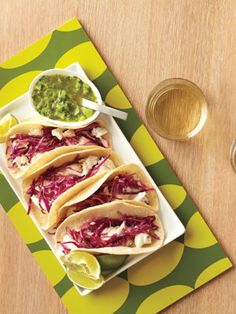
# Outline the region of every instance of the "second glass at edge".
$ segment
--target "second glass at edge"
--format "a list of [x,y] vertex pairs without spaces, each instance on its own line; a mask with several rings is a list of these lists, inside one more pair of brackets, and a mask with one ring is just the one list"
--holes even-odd
[[207,103],[204,95],[200,88],[192,82],[185,79],[173,78],[160,82],[152,91],[149,96],[146,107],[146,117],[148,123],[157,134],[167,139],[174,140],[187,140],[200,132],[206,122],[207,116]]

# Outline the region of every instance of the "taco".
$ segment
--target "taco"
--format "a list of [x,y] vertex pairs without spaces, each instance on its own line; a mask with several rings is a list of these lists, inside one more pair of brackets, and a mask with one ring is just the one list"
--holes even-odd
[[158,211],[159,207],[159,202],[156,190],[154,188],[141,168],[135,164],[126,164],[112,170],[101,178],[97,180],[97,182],[92,185],[82,190],[66,203],[60,211],[60,217],[58,217],[58,221],[62,221],[65,217],[90,207],[97,206],[117,200],[136,201],[143,202]]
[[75,147],[79,147],[83,149],[93,146],[110,147],[110,139],[107,131],[101,121],[96,121],[84,127],[73,129],[60,128],[46,123],[26,121],[28,122],[23,122],[10,129],[6,144],[6,157],[9,170],[11,174],[14,178],[19,178],[23,176],[26,176],[33,172],[41,165],[45,164],[50,160],[64,153],[73,151]]
[[154,251],[163,245],[164,237],[164,230],[156,211],[149,206],[139,202],[133,203],[122,201],[116,201],[90,208],[75,214],[67,218],[58,228],[55,235],[55,239],[58,249],[62,254],[66,254],[74,250],[87,251],[94,254],[104,253],[103,254],[125,255],[148,253]]
[[95,149],[79,150],[65,154],[50,161],[28,177],[23,180],[23,197],[28,206],[28,213],[31,213],[35,217],[39,224],[43,229],[47,229],[56,223],[59,215],[60,209],[68,200],[81,190],[94,183],[108,172],[121,164],[121,163],[118,157],[111,149],[99,148],[93,148]]

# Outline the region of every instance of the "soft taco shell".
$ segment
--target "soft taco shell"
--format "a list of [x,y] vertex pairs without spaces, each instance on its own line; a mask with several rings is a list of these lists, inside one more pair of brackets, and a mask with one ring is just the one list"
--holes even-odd
[[[37,170],[37,169],[51,160],[66,153],[72,152],[76,149],[84,150],[99,147],[95,145],[90,145],[84,146],[76,145],[64,146],[55,148],[47,152],[41,154],[31,163],[23,169],[17,169],[13,170],[10,166],[8,159],[9,156],[7,152],[8,143],[9,139],[12,135],[19,134],[28,134],[30,129],[36,129],[42,127],[51,127],[60,128],[58,126],[44,122],[40,121],[32,120],[34,121],[28,121],[20,123],[10,129],[8,133],[6,144],[6,149],[5,153],[9,171],[15,179],[23,177],[24,178],[28,176]],[[109,146],[111,146],[111,141],[110,137],[108,133],[103,136],[108,142]],[[100,125],[98,126],[106,128],[106,127],[102,121],[98,120],[94,122],[96,122]],[[69,129],[68,127],[60,129]],[[85,126],[81,127],[82,128]],[[80,128],[75,128],[78,129]]]
[[[46,230],[50,228],[55,225],[58,221],[58,217],[60,217],[60,208],[70,199],[82,190],[91,185],[103,176],[109,171],[101,171],[93,176],[88,178],[83,181],[76,184],[60,195],[53,203],[49,213],[44,215],[41,211],[41,209],[34,205],[32,206],[30,214],[34,216],[37,221],[42,229]],[[79,155],[81,159],[92,155],[97,156],[106,156],[110,155],[109,159],[111,159],[116,167],[121,165],[121,161],[117,155],[110,149],[100,148],[102,147],[97,147],[93,149],[83,150],[78,149],[73,152],[65,154],[52,160],[46,164],[42,166],[35,172],[23,180],[22,184],[23,198],[27,205],[29,201],[29,197],[26,192],[33,181],[35,179],[50,168],[55,167],[59,167],[65,163],[69,162],[75,159]]]
[[[58,221],[62,220],[67,214],[74,205],[85,200],[89,197],[93,195],[101,186],[104,182],[109,181],[121,174],[134,174],[144,183],[148,186],[152,187],[152,183],[149,180],[144,172],[138,165],[134,164],[125,164],[127,165],[122,165],[106,174],[91,185],[82,190],[71,199],[61,208],[60,215]],[[150,206],[155,210],[159,210],[159,201],[158,196],[156,190],[147,192],[148,204]],[[132,200],[128,202],[133,202]]]
[[149,206],[139,202],[133,202],[133,203],[122,201],[115,201],[113,202],[86,209],[67,218],[58,228],[55,235],[55,239],[58,249],[60,248],[60,244],[57,242],[63,241],[63,239],[66,234],[66,229],[69,228],[79,230],[82,225],[89,220],[104,217],[114,218],[119,217],[119,214],[139,216],[156,216],[155,224],[159,227],[158,232],[159,240],[154,239],[152,243],[141,248],[120,246],[118,247],[109,247],[89,249],[83,248],[76,248],[75,250],[87,251],[95,254],[98,253],[120,255],[126,254],[129,255],[134,254],[149,253],[154,251],[161,247],[163,243],[164,239],[164,230],[161,222],[156,212]]

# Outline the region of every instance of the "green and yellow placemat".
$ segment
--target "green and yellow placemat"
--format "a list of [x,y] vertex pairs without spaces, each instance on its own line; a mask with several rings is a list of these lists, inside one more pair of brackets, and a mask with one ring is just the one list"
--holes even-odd
[[79,62],[89,77],[99,89],[104,100],[111,106],[128,112],[128,122],[117,121],[123,132],[143,162],[149,172],[167,199],[186,228],[186,234],[179,238],[111,281],[98,291],[86,296],[80,296],[69,280],[56,258],[22,206],[3,176],[0,175],[0,201],[4,209],[41,268],[44,272],[67,308],[70,314],[109,314],[113,313],[122,314],[155,314],[231,267],[232,265],[214,236],[164,157],[141,122],[115,79],[78,21],[74,18],[1,65],[0,70],[0,108],[28,90],[29,84],[38,73],[49,68],[60,67],[64,68],[74,62]]

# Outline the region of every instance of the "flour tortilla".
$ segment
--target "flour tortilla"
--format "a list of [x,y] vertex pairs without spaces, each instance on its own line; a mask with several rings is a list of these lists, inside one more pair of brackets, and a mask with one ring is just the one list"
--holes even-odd
[[153,239],[152,243],[140,248],[134,247],[127,247],[123,246],[115,247],[109,247],[89,249],[83,248],[75,248],[75,250],[86,251],[95,254],[99,253],[121,255],[125,254],[130,255],[134,254],[149,253],[155,251],[163,245],[164,237],[164,230],[161,222],[156,212],[149,206],[139,202],[132,203],[124,201],[115,201],[113,202],[86,209],[67,218],[58,228],[55,235],[55,239],[58,249],[60,248],[60,244],[57,242],[62,242],[64,237],[67,233],[67,228],[79,230],[82,225],[92,219],[108,217],[111,218],[115,218],[120,216],[120,214],[126,215],[143,216],[141,217],[150,216],[156,216],[155,224],[159,227],[157,231],[159,238],[159,240]]
[[[82,190],[66,203],[61,209],[60,214],[59,221],[69,215],[69,213],[73,212],[73,206],[78,203],[83,201],[92,196],[101,186],[105,181],[110,181],[117,176],[121,174],[134,174],[144,183],[148,186],[152,188],[152,184],[149,180],[144,172],[138,165],[134,164],[126,164],[119,167],[111,171],[99,179],[92,185],[89,186]],[[158,196],[156,190],[147,192],[148,205],[152,207],[154,210],[159,211],[159,201]],[[135,202],[134,200],[129,202]]]
[[[36,129],[44,126],[49,127],[61,128],[55,125],[50,124],[40,120],[35,120],[31,121],[28,121],[20,123],[10,129],[8,135],[6,143],[6,151],[5,153],[9,171],[14,178],[17,179],[22,177],[24,178],[28,176],[32,173],[36,171],[37,169],[51,160],[66,153],[72,152],[76,149],[84,150],[99,147],[95,145],[90,145],[84,146],[76,145],[64,146],[55,148],[52,150],[41,154],[33,161],[27,166],[22,169],[18,168],[14,169],[10,167],[10,164],[8,160],[9,155],[7,154],[7,150],[9,139],[12,135],[19,134],[28,134],[30,129]],[[105,140],[107,140],[110,147],[111,147],[111,141],[110,137],[108,133],[103,136]],[[103,122],[99,120],[96,121],[100,127],[106,128]],[[65,127],[60,129],[71,129],[67,127]],[[75,128],[78,129],[80,128]]]
[[[45,214],[41,212],[41,209],[33,204],[30,213],[37,221],[42,229],[47,230],[52,227],[59,222],[60,212],[62,206],[70,199],[82,190],[88,186],[92,185],[104,175],[110,171],[108,170],[99,171],[99,172],[93,176],[88,178],[83,181],[76,184],[60,195],[53,203],[49,213]],[[110,155],[109,159],[113,161],[115,167],[121,165],[121,162],[119,158],[111,149],[107,149],[99,147],[93,148],[95,149],[81,150],[78,149],[73,152],[64,154],[52,160],[46,164],[42,166],[35,172],[23,180],[22,184],[23,198],[27,206],[29,202],[29,197],[26,192],[30,186],[34,179],[35,179],[45,172],[50,168],[54,167],[58,167],[66,163],[74,160],[78,155],[82,159],[91,156],[106,156]]]

